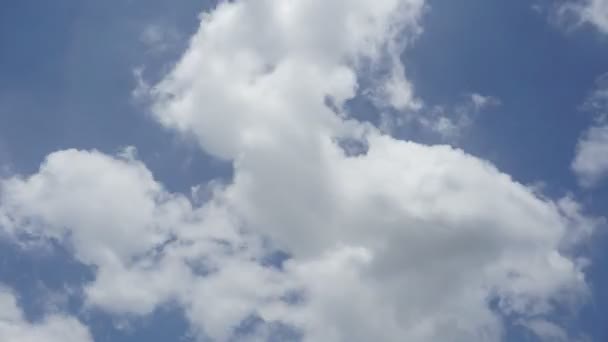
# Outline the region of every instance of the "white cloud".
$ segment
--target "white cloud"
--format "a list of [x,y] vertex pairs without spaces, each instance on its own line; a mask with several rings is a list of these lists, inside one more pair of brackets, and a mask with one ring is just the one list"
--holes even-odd
[[[68,228],[79,227],[70,237],[79,248],[76,252],[78,258],[86,262],[97,263],[107,260],[111,262],[113,256],[108,254],[108,246],[112,246],[111,251],[119,257],[125,259],[145,253],[152,247],[162,242],[170,228],[167,223],[188,208],[189,203],[179,197],[165,196],[160,185],[154,181],[150,172],[138,161],[127,159],[116,159],[94,151],[88,152],[73,150],[67,150],[49,155],[36,174],[26,179],[12,178],[3,183],[3,204],[14,217],[23,217],[38,216],[44,219],[43,225],[34,222],[27,225],[34,232],[41,230],[47,235],[59,239],[63,238]],[[116,189],[122,189],[120,200],[116,200]]]
[[467,96],[464,101],[450,108],[439,106],[424,110],[418,113],[412,118],[419,122],[428,129],[440,135],[444,141],[453,142],[457,140],[473,126],[478,115],[489,108],[500,105],[500,100],[492,96],[486,96],[476,93],[472,93]]
[[[587,290],[581,263],[568,255],[565,248],[581,238],[592,226],[573,201],[567,205],[544,199],[484,161],[448,146],[428,146],[394,139],[380,133],[378,129],[350,118],[342,105],[358,93],[361,73],[378,75],[368,94],[400,110],[418,105],[398,57],[407,40],[421,31],[417,23],[425,5],[422,0],[335,0],[243,1],[224,2],[201,18],[201,26],[176,68],[153,89],[155,117],[164,125],[196,138],[205,151],[234,163],[234,180],[225,186],[214,188],[210,200],[200,207],[184,196],[166,192],[132,152],[113,157],[92,151],[67,150],[51,154],[33,177],[14,177],[1,183],[1,202],[7,228],[16,231],[26,230],[72,243],[77,259],[97,267],[96,280],[86,287],[87,303],[115,313],[147,314],[167,300],[181,304],[194,329],[218,341],[229,341],[242,321],[255,315],[269,324],[280,322],[299,330],[305,341],[501,341],[503,334],[501,312],[519,316],[524,322],[551,314],[555,302],[564,304],[584,298]],[[266,237],[292,255],[283,268],[263,266]],[[335,141],[345,138],[356,140],[369,148],[365,154],[349,157]],[[474,106],[485,106],[484,97],[471,97]],[[338,113],[325,105],[330,97]],[[263,328],[259,340],[267,338]]]
[[[373,134],[369,138],[370,149],[365,156],[346,158],[336,146],[327,145],[325,190],[311,174],[287,176],[270,173],[277,165],[262,162],[260,171],[242,166],[236,181],[202,208],[192,208],[184,197],[165,193],[138,161],[91,152],[69,150],[50,155],[37,174],[26,179],[14,178],[3,182],[2,203],[13,227],[56,237],[66,236],[81,261],[98,267],[96,280],[86,287],[87,303],[117,313],[146,314],[166,301],[180,302],[193,325],[221,342],[229,339],[238,323],[254,314],[270,322],[278,321],[301,329],[309,340],[343,341],[372,339],[399,340],[407,335],[412,341],[489,339],[498,341],[501,329],[499,318],[487,306],[492,296],[500,299],[501,310],[524,315],[550,313],[552,300],[576,298],[586,292],[581,266],[559,253],[559,245],[571,230],[585,225],[571,223],[570,217],[580,215],[575,205],[566,210],[537,198],[529,190],[496,171],[492,166],[449,147],[428,147]],[[295,254],[282,271],[260,265],[264,252],[257,238],[239,233],[243,224],[249,229],[266,233]],[[281,299],[290,291],[301,292],[303,301],[292,305]],[[271,189],[262,176],[265,171],[275,181]],[[321,195],[310,203],[308,190]],[[293,187],[297,179],[309,187]],[[241,183],[242,177],[256,182]]]
[[581,185],[585,187],[592,187],[598,184],[604,178],[608,175],[608,148],[608,125],[592,127],[582,136],[578,143],[575,158],[572,163],[572,168],[578,177]]
[[[247,156],[238,162],[236,182],[227,191],[235,206],[255,229],[265,232],[297,256],[293,263],[311,271],[300,279],[312,289],[310,306],[303,309],[310,322],[299,323],[325,329],[330,327],[339,331],[312,330],[311,335],[337,341],[381,339],[422,341],[445,340],[453,341],[482,339],[480,334],[487,333],[489,340],[499,340],[501,326],[486,304],[493,295],[501,298],[501,310],[523,314],[543,314],[551,311],[550,302],[566,292],[575,297],[585,291],[584,278],[579,266],[559,252],[559,246],[572,228],[557,206],[537,199],[530,190],[514,182],[487,163],[445,146],[431,147],[397,141],[385,136],[370,136],[368,154],[348,159],[335,146],[321,152],[321,162],[290,170],[281,158],[272,158],[250,168]],[[343,277],[323,268],[331,264],[333,251],[340,245],[361,250],[367,263],[338,266],[350,274]],[[329,253],[311,266],[306,262],[300,265],[297,260],[313,258]],[[331,302],[338,293],[350,293],[339,303]],[[370,321],[368,312],[373,312],[380,322]],[[276,317],[290,317],[285,312]],[[277,151],[272,151],[271,156],[279,156]]]
[[16,298],[9,289],[0,287],[0,340],[4,342],[91,342],[93,341],[86,327],[84,326],[76,319],[60,315],[52,315],[44,318],[41,322],[35,323],[31,323],[26,320],[17,304]]
[[[206,318],[196,327],[205,327],[205,332],[220,340],[226,340],[231,334],[234,326],[257,309],[263,294],[263,288],[249,288],[251,281],[238,281],[246,274],[251,274],[251,279],[265,284],[270,289],[274,289],[274,281],[266,281],[264,274],[271,276],[275,271],[261,267],[259,260],[264,256],[260,239],[240,233],[238,221],[216,198],[201,208],[193,208],[189,199],[166,192],[154,179],[142,163],[134,159],[135,153],[130,147],[115,157],[92,151],[65,150],[49,155],[36,174],[27,178],[15,177],[2,181],[0,188],[0,215],[4,230],[15,235],[24,232],[58,240],[71,246],[78,261],[96,268],[95,282],[85,284],[86,306],[102,308],[110,313],[148,315],[158,306],[171,301],[181,303],[196,324],[200,321],[199,315]],[[207,305],[213,298],[219,302],[215,307]],[[228,291],[226,285],[234,283],[235,290]],[[203,278],[205,272],[211,273]]]
[[604,0],[577,0],[575,1],[568,1],[561,5],[558,10],[561,15],[565,15],[574,14],[576,17],[578,22],[591,24],[599,31],[604,34],[608,33],[608,1]]
[[579,182],[583,187],[590,188],[598,185],[608,174],[608,158],[605,157],[608,153],[608,77],[605,75],[598,79],[596,88],[585,102],[582,108],[592,113],[595,117],[595,122],[580,138],[577,145],[574,159],[571,166],[573,171],[577,175]]
[[269,144],[274,135],[303,136],[317,130],[339,130],[341,125],[331,110],[325,106],[325,99],[330,96],[338,108],[357,91],[356,71],[360,68],[375,69],[379,60],[389,60],[383,64],[385,70],[374,70],[380,77],[376,79],[375,96],[402,108],[415,103],[402,72],[403,68],[395,54],[395,35],[405,42],[405,37],[419,32],[417,23],[423,7],[423,0],[383,0],[372,3],[363,0],[351,1],[255,1],[222,2],[215,10],[202,16],[201,27],[192,39],[190,47],[176,67],[155,89],[157,100],[155,111],[158,118],[165,125],[196,136],[209,153],[232,160],[242,149],[255,144]]
[[568,335],[566,331],[557,325],[551,322],[544,320],[532,320],[523,324],[532,331],[544,341],[559,342],[566,342],[572,340]]
[[[358,89],[359,61],[373,55],[371,69],[389,68],[388,81],[371,92],[371,96],[392,88],[395,72],[405,81],[401,64],[377,46],[390,46],[396,37],[418,34],[417,20],[425,5],[420,1],[341,2],[292,1],[284,3],[238,1],[224,4],[203,18],[200,30],[175,70],[156,87],[156,114],[162,124],[195,136],[206,151],[234,161],[235,180],[225,191],[225,199],[249,228],[266,234],[292,254],[291,271],[310,293],[310,301],[299,310],[289,308],[267,319],[283,318],[304,329],[311,340],[400,340],[407,336],[411,341],[480,339],[499,340],[501,325],[486,304],[492,295],[501,298],[502,311],[543,314],[550,311],[550,302],[560,293],[580,294],[585,291],[584,278],[579,266],[558,251],[563,239],[572,228],[556,204],[536,198],[533,193],[482,161],[445,146],[423,146],[380,135],[375,129],[348,119],[348,112],[337,115],[324,104],[328,96],[339,109]],[[340,252],[354,250],[370,259],[363,264],[343,265],[346,275],[324,270]],[[365,154],[350,159],[333,141],[344,136],[364,139],[370,150]],[[489,104],[486,97],[472,96],[472,105],[477,108]],[[393,17],[399,7],[411,8],[411,14]],[[390,90],[387,102],[399,110],[407,106],[391,99]],[[407,95],[400,99],[416,107],[414,97]],[[349,30],[352,23],[369,23],[356,30]],[[351,293],[340,301],[338,293]],[[370,311],[378,320],[370,320]]]

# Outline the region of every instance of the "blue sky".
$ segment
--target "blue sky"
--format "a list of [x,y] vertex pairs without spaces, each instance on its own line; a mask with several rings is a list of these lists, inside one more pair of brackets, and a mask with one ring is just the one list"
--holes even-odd
[[[46,175],[39,169],[45,158],[58,150],[100,151],[100,154],[126,163],[125,167],[145,167],[163,188],[153,202],[155,205],[167,204],[159,199],[169,193],[186,198],[194,208],[190,220],[199,220],[197,205],[229,203],[236,213],[234,220],[242,223],[242,228],[293,258],[288,270],[281,271],[279,257],[272,266],[291,284],[301,280],[296,289],[315,289],[315,284],[323,284],[323,268],[334,261],[314,258],[342,251],[331,251],[334,242],[362,250],[382,260],[396,253],[397,259],[390,261],[391,274],[402,274],[395,264],[410,264],[424,270],[424,254],[374,251],[376,245],[365,233],[335,232],[336,237],[309,240],[308,235],[331,235],[324,219],[324,191],[305,191],[323,183],[324,178],[308,182],[297,177],[295,183],[285,173],[308,178],[309,149],[303,148],[291,132],[292,123],[263,122],[275,117],[264,113],[265,101],[260,100],[260,109],[247,115],[228,115],[222,126],[215,127],[215,120],[225,108],[258,108],[257,103],[231,107],[213,96],[225,96],[226,103],[239,102],[220,86],[216,93],[200,85],[208,77],[205,57],[188,60],[188,50],[214,53],[203,41],[233,37],[230,32],[199,30],[201,11],[212,11],[216,5],[212,1],[129,0],[105,2],[61,0],[51,2],[0,0],[0,283],[11,289],[27,324],[43,328],[47,317],[58,315],[77,319],[90,333],[94,341],[196,341],[196,340],[245,340],[250,331],[255,331],[259,340],[281,340],[327,338],[328,341],[346,341],[349,334],[341,331],[345,320],[357,324],[356,317],[347,316],[334,324],[338,332],[330,337],[316,321],[304,322],[302,317],[322,310],[324,301],[333,303],[332,293],[317,293],[311,290],[311,308],[306,305],[304,312],[278,314],[287,317],[284,322],[268,313],[283,312],[275,307],[253,307],[244,318],[263,317],[263,323],[253,324],[244,319],[229,324],[234,330],[227,335],[215,331],[225,324],[195,305],[187,306],[189,296],[176,290],[174,295],[157,299],[151,309],[139,312],[121,308],[114,303],[131,299],[95,299],[87,289],[107,265],[87,253],[78,229],[91,230],[69,225],[74,222],[84,225],[90,222],[50,212],[64,210],[42,197],[31,203],[17,202],[27,196],[18,196],[15,189],[26,189],[30,184],[25,177],[35,174]],[[469,313],[482,327],[474,327],[461,337],[483,340],[481,330],[504,329],[498,335],[487,335],[487,341],[603,341],[608,339],[608,329],[604,326],[608,297],[603,290],[608,285],[608,252],[603,217],[608,215],[608,181],[600,181],[593,186],[581,186],[580,175],[572,170],[578,144],[591,126],[602,126],[605,120],[600,110],[585,110],[583,105],[601,85],[598,78],[608,72],[608,34],[599,23],[584,19],[565,20],[559,14],[560,6],[583,3],[480,0],[426,1],[414,20],[420,31],[405,32],[411,38],[397,50],[398,62],[386,62],[394,51],[379,51],[389,57],[371,63],[378,63],[377,70],[406,71],[404,82],[411,87],[416,100],[410,99],[406,109],[394,104],[382,95],[366,97],[363,83],[354,97],[343,102],[344,115],[380,125],[380,112],[393,119],[391,127],[362,138],[373,147],[376,135],[388,134],[394,141],[411,140],[429,150],[439,144],[453,145],[484,163],[489,162],[514,181],[541,193],[538,206],[551,207],[565,197],[579,205],[576,215],[556,213],[560,221],[576,222],[583,230],[594,221],[594,232],[571,244],[561,241],[555,248],[585,276],[584,285],[571,285],[561,273],[536,275],[537,269],[514,269],[542,284],[515,294],[486,294],[487,305],[494,315],[480,317],[482,311]],[[457,250],[460,238],[483,245],[487,230],[528,228],[531,240],[537,237],[530,227],[542,226],[533,220],[554,209],[537,209],[530,222],[503,223],[502,215],[487,213],[470,220],[482,223],[483,229],[463,232],[446,241]],[[286,135],[265,132],[288,152],[275,146],[267,156],[241,138],[232,140],[232,127],[245,130],[251,119],[253,142],[259,126],[265,129],[261,132],[285,130]],[[376,165],[384,165],[378,158],[374,165],[353,164],[354,169],[369,170],[360,174],[344,172],[343,177],[365,185],[368,178],[392,182],[390,175],[432,173],[434,169],[398,169],[375,176]],[[449,187],[451,181],[477,187],[474,194],[497,191],[496,198],[502,198],[502,188],[486,188],[490,183],[478,183],[468,180],[466,172],[477,173],[477,166],[454,167],[457,180],[452,180],[452,172],[440,187]],[[293,77],[275,87],[304,89],[284,97],[293,101],[294,108],[307,107],[307,87],[317,81]],[[492,309],[494,299],[498,302],[530,297],[556,304],[554,309],[536,311],[531,303],[523,310],[504,304]],[[467,118],[456,136],[444,136],[433,125],[441,117],[457,122],[458,118]],[[362,339],[374,337],[391,341],[406,337],[399,330],[391,335],[392,326],[382,327],[383,335],[372,329],[361,332]],[[78,172],[89,157],[75,157],[64,166],[68,177],[88,179]],[[360,221],[363,229],[375,229],[382,221],[373,217],[333,219],[339,225]],[[240,292],[218,290],[225,302],[208,302],[210,306],[234,305],[232,296],[241,298]],[[259,180],[261,190],[254,186],[239,191],[238,174]],[[522,257],[544,251],[528,250],[528,244],[508,246],[505,241],[505,254],[522,249]],[[72,192],[88,194],[87,180],[78,189],[48,187],[69,197]],[[336,1],[319,12],[350,11],[348,2]],[[589,292],[561,298],[560,291],[579,286],[588,288]],[[450,226],[451,216],[439,219],[420,213],[419,222],[436,222]],[[382,75],[355,70],[356,77],[382,83]],[[326,124],[293,120],[298,132]],[[493,278],[479,281],[497,289],[516,289]],[[362,285],[379,269],[388,265],[371,266],[372,270],[362,271]],[[414,341],[438,340],[442,334],[412,335]],[[166,242],[181,241],[177,223],[169,224],[174,230]],[[269,182],[273,180],[291,196],[275,195]],[[215,287],[208,289],[203,276],[191,288],[212,292]],[[103,178],[105,162],[90,161],[91,165],[100,165],[93,177]],[[352,289],[363,297],[369,290],[373,298],[380,290],[378,288]],[[483,328],[484,318],[499,317],[502,323]],[[441,304],[434,315],[441,316],[453,310],[448,304]],[[136,154],[116,157],[128,145],[136,148]],[[129,203],[119,192],[113,200],[128,207],[139,202]],[[475,107],[472,93],[491,102]],[[529,328],[540,321],[551,322],[550,329]],[[326,96],[340,98],[342,91],[329,87]],[[318,16],[304,17],[303,28],[312,31],[316,24],[305,21]],[[243,18],[254,21],[263,14],[246,12]],[[544,246],[554,242],[552,237],[529,244]],[[263,293],[274,285],[265,283],[252,291]],[[61,180],[59,163],[48,172]],[[434,237],[424,237],[424,232],[406,238],[410,240],[420,237],[425,242]],[[192,99],[196,105],[187,107],[177,99]],[[402,165],[424,164],[424,156]],[[0,325],[0,336],[16,342]],[[66,212],[89,210],[78,207],[78,200]],[[579,266],[576,258],[589,259],[589,266]],[[560,327],[557,335],[537,333]],[[369,197],[382,192],[370,184]],[[389,297],[399,303],[394,311],[410,302]],[[377,313],[367,312],[361,315],[366,322]],[[392,38],[370,36],[384,44]],[[296,45],[291,54],[309,51]],[[234,75],[243,72],[241,66],[233,64]],[[382,85],[369,93],[379,93],[389,85]],[[416,207],[416,195],[405,206]],[[461,332],[457,328],[452,336],[457,342]],[[477,286],[478,283],[462,283],[463,288]],[[437,324],[449,333],[453,326]],[[182,67],[181,73],[178,65],[195,65],[192,70]],[[506,230],[497,239],[510,239]],[[594,155],[597,160],[608,159],[608,155]],[[415,154],[418,150],[405,150],[400,154]],[[200,230],[210,224],[202,218]],[[99,191],[90,190],[92,202]],[[386,199],[389,208],[400,206]],[[259,37],[270,34],[261,27]],[[218,60],[226,60],[218,47]],[[232,261],[223,260],[217,264],[232,265]],[[430,279],[438,275],[431,273],[421,276]],[[454,223],[455,228],[474,223]],[[316,224],[322,228],[297,228]],[[2,221],[2,214],[8,213],[9,221]],[[249,275],[248,268],[235,273]],[[362,303],[356,311],[370,308]],[[360,5],[363,14],[372,11]],[[351,203],[348,197],[336,202]],[[466,248],[459,252],[465,261]],[[441,271],[442,276],[458,269]],[[325,83],[309,92],[315,94]],[[410,103],[424,103],[420,109]],[[444,296],[450,289],[438,289]],[[136,96],[138,90],[147,93],[143,96]],[[293,103],[279,104],[289,109]],[[299,39],[286,33],[288,40]],[[234,244],[245,247],[255,243]],[[269,248],[263,255],[277,251]],[[192,187],[200,186],[193,196]],[[422,307],[415,315],[424,315]],[[407,185],[399,192],[408,193]],[[191,37],[202,37],[190,43]],[[404,279],[415,275],[404,273]],[[383,157],[390,161],[399,157]]]

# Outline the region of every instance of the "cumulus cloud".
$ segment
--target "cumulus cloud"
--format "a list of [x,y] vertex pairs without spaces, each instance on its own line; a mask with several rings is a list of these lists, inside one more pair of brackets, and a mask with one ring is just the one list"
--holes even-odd
[[[359,1],[260,1],[222,2],[216,9],[203,15],[199,31],[192,38],[191,45],[173,71],[155,87],[156,103],[155,112],[160,122],[167,126],[195,136],[208,152],[222,158],[231,159],[240,154],[242,149],[258,144],[269,144],[275,135],[297,138],[319,130],[337,130],[341,128],[340,119],[324,104],[328,97],[339,107],[357,91],[357,69],[370,69],[379,76],[374,78],[374,96],[398,107],[415,106],[415,101],[402,71],[403,67],[394,53],[397,38],[405,44],[408,36],[418,32],[418,21],[424,6],[423,0],[385,0],[373,2]],[[376,67],[381,60],[382,68]]]
[[[158,305],[174,299],[183,291],[199,266],[212,269],[222,255],[228,255],[247,240],[237,232],[238,228],[224,208],[216,209],[217,205],[210,203],[204,208],[193,209],[190,200],[181,195],[167,193],[142,163],[134,159],[133,149],[128,149],[116,156],[110,156],[94,151],[64,150],[49,155],[36,174],[26,178],[14,177],[3,181],[1,196],[4,229],[16,235],[23,232],[67,243],[73,247],[75,257],[82,263],[96,267],[96,281],[85,288],[88,305],[99,306],[115,313],[149,314]],[[254,251],[253,245],[247,245],[247,254]],[[213,254],[206,258],[205,251]]]
[[0,340],[8,342],[91,342],[93,341],[86,327],[84,326],[76,319],[60,315],[52,315],[45,318],[40,322],[32,323],[26,320],[17,304],[17,300],[11,291],[4,287],[0,287]]
[[[223,2],[201,17],[201,26],[175,68],[151,90],[154,115],[162,125],[195,138],[204,151],[233,163],[235,177],[225,186],[214,186],[204,203],[164,190],[131,149],[112,157],[95,151],[67,150],[50,154],[35,175],[7,178],[0,184],[0,216],[7,231],[42,235],[71,245],[78,260],[95,267],[96,277],[85,289],[87,304],[112,312],[145,315],[166,302],[179,303],[196,333],[221,342],[236,338],[265,341],[285,327],[293,333],[282,340],[327,341],[501,341],[504,335],[504,314],[528,322],[552,315],[555,306],[579,301],[587,294],[582,262],[570,255],[568,247],[586,236],[593,225],[572,199],[557,202],[537,195],[485,161],[448,146],[430,146],[394,139],[371,125],[354,120],[344,108],[344,103],[355,96],[369,96],[399,110],[418,106],[398,55],[420,31],[419,20],[426,6],[422,0],[328,0],[242,1]],[[338,143],[345,138],[361,143],[367,149],[353,156]],[[472,96],[472,106],[486,106],[485,97]],[[361,77],[372,77],[368,91],[361,91]],[[288,255],[283,262],[273,254],[276,247]],[[242,332],[242,323],[260,322]]]
[[[581,228],[569,219],[579,213],[577,208],[542,201],[488,164],[449,147],[428,147],[377,135],[370,139],[370,149],[364,157],[345,157],[336,146],[327,162],[332,164],[328,193],[318,198],[326,208],[301,200],[308,195],[282,181],[274,185],[284,190],[264,193],[247,193],[264,185],[235,183],[215,194],[213,200],[200,207],[192,207],[188,199],[165,192],[139,161],[92,152],[71,150],[51,154],[36,175],[25,178],[12,178],[3,183],[2,202],[11,227],[56,238],[72,245],[80,261],[97,267],[96,280],[85,288],[88,304],[113,312],[145,315],[164,302],[173,301],[181,304],[196,330],[219,341],[229,340],[239,323],[253,314],[269,323],[280,322],[304,333],[305,340],[364,341],[371,339],[400,340],[405,336],[414,341],[487,339],[500,340],[501,332],[500,317],[487,306],[495,296],[504,312],[535,315],[550,313],[553,300],[584,294],[585,284],[579,265],[559,252],[559,245],[571,229]],[[260,240],[240,230],[244,228],[272,237],[294,255],[282,268],[263,266],[267,251]],[[287,190],[299,209],[279,202]],[[311,187],[315,184],[294,175]],[[311,212],[319,217],[311,222]]]

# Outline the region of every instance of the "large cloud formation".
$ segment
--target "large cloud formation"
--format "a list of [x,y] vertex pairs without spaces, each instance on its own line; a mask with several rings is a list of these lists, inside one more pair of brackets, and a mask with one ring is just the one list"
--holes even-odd
[[[587,294],[582,261],[571,256],[572,246],[587,235],[594,223],[580,214],[578,206],[572,199],[550,200],[519,184],[487,162],[448,146],[429,146],[397,139],[349,116],[343,104],[355,96],[371,96],[378,105],[397,111],[414,111],[420,107],[400,61],[400,53],[421,30],[419,20],[426,8],[423,0],[319,0],[241,1],[223,2],[201,17],[201,26],[175,68],[151,90],[154,115],[162,125],[195,139],[206,152],[234,163],[234,179],[226,185],[210,185],[210,199],[200,206],[184,195],[168,193],[129,149],[115,157],[92,151],[67,150],[50,154],[36,174],[25,177],[16,176],[2,181],[0,221],[8,232],[39,235],[72,244],[77,259],[96,268],[96,279],[85,287],[87,305],[118,314],[146,315],[165,302],[181,304],[196,334],[217,341],[244,340],[367,341],[500,341],[504,338],[503,316],[515,317],[529,327],[559,328],[547,321],[557,306],[577,302]],[[284,262],[277,257],[276,248],[289,254]]]

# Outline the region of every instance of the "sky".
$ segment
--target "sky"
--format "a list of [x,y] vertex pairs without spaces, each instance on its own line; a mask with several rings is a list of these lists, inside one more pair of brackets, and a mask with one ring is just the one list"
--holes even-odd
[[0,0],[0,340],[9,342],[256,341],[448,341],[568,341],[608,341],[605,319],[608,305],[608,133],[608,0],[373,0],[188,0],[58,1]]

